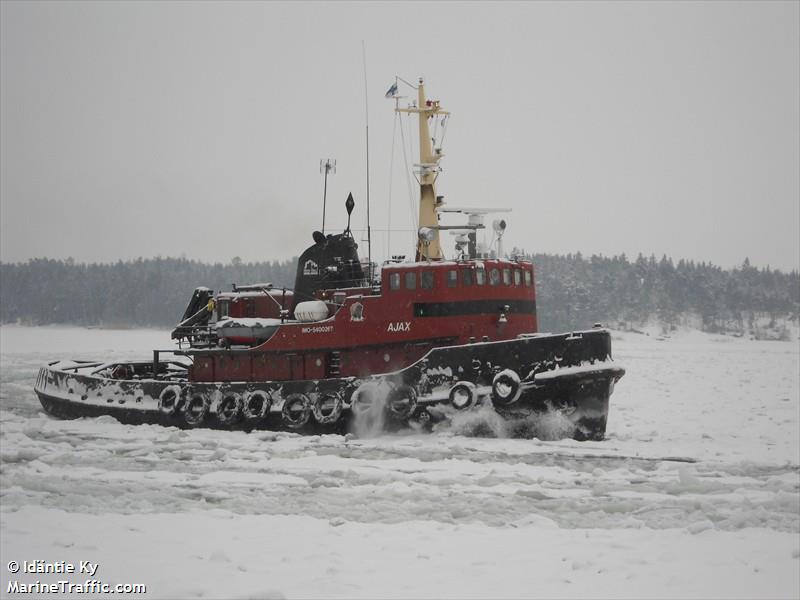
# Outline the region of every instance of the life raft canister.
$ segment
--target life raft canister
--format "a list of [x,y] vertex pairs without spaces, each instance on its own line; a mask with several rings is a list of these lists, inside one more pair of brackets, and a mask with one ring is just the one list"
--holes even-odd
[[295,318],[299,321],[304,323],[322,321],[328,317],[329,311],[327,304],[323,301],[319,300],[312,300],[298,303],[295,307],[294,312]]

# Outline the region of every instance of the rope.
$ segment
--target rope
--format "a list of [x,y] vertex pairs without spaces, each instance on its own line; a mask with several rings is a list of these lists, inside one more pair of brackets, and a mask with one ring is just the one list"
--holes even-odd
[[402,121],[400,124],[401,137],[406,175],[406,179],[409,195],[409,201],[411,217],[415,227],[415,230],[413,236],[413,244],[416,245],[418,222],[417,216],[414,210],[413,187],[409,175],[411,170],[409,166],[406,150],[406,144]]
[[446,134],[447,129],[447,125],[449,122],[449,117],[450,116],[446,115],[442,118],[442,139],[440,140],[439,147],[442,148],[444,147],[444,141]]
[[[411,227],[392,227],[392,231],[398,232],[396,231],[413,232],[416,230]],[[386,229],[373,227],[370,229],[374,232],[383,232],[387,231]],[[351,230],[354,232],[366,232],[366,228],[360,229],[356,228]]]
[[418,86],[411,83],[402,78],[403,77],[396,76],[396,80],[397,79],[410,87],[415,90],[418,90]]
[[[409,154],[414,155],[414,150],[413,143],[414,137],[411,132],[411,124],[412,118],[410,114],[407,114],[407,123],[409,140],[408,144],[409,146]],[[410,173],[412,175],[418,186],[421,185],[420,179],[418,178],[416,173],[413,169],[409,168],[407,163],[407,173]],[[412,204],[413,202],[413,194],[412,196]],[[416,153],[419,154],[419,152]]]

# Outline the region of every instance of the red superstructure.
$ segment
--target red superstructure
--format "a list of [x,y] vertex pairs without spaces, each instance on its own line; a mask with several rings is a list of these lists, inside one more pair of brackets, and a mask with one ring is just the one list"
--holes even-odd
[[[192,351],[195,360],[189,376],[193,381],[246,381],[318,379],[364,375],[399,370],[414,362],[434,347],[474,342],[507,340],[537,331],[533,266],[530,262],[487,259],[455,262],[437,261],[403,264],[389,264],[382,269],[380,285],[368,287],[318,290],[314,296],[325,304],[332,316],[314,321],[285,320],[275,324],[267,340],[257,344],[254,338],[240,337],[235,340],[246,345],[237,352],[235,346],[224,352],[214,349]],[[216,296],[217,316],[278,319],[287,302],[281,303],[282,292],[271,290],[260,294],[252,291],[226,293]]]

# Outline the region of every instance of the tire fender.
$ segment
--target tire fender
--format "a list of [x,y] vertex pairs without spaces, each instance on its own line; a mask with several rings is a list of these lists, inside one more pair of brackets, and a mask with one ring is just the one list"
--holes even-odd
[[246,393],[243,403],[242,409],[242,413],[245,419],[249,421],[257,421],[263,419],[268,413],[272,403],[269,393],[263,390],[253,390]]
[[350,398],[350,403],[351,409],[354,413],[361,414],[368,412],[380,401],[382,396],[381,382],[374,380],[361,383],[352,394]]
[[300,393],[292,393],[284,401],[282,411],[282,416],[284,424],[291,429],[299,429],[307,423],[311,415],[312,409],[312,403],[307,395]]
[[207,394],[198,390],[190,390],[187,394],[183,407],[183,416],[186,424],[193,427],[201,425],[205,420],[210,408],[210,402]]
[[521,381],[517,373],[510,369],[506,369],[496,374],[492,383],[492,399],[495,405],[500,406],[510,406],[518,400],[521,394]]
[[477,401],[477,389],[474,383],[467,381],[459,381],[451,387],[449,394],[449,400],[451,405],[458,410],[466,410],[473,407]]
[[[328,424],[336,422],[341,415],[343,408],[343,400],[341,394],[334,392],[328,392],[319,395],[313,403],[312,410],[315,420],[320,424]],[[322,407],[328,405],[332,403],[330,410],[325,414]]]
[[160,412],[171,417],[176,413],[182,397],[183,391],[179,385],[169,385],[162,390],[159,395],[159,402],[158,407]]
[[415,411],[417,404],[417,393],[414,388],[406,384],[394,385],[389,393],[386,400],[386,410],[388,415],[393,419],[400,421],[408,419]]
[[224,392],[217,406],[216,412],[218,421],[225,425],[231,425],[237,422],[242,415],[243,401],[241,394],[233,391]]

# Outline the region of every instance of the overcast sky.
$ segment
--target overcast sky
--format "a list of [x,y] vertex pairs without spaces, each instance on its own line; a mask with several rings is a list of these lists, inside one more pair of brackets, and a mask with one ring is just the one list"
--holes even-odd
[[100,262],[160,255],[219,261],[284,259],[299,254],[321,224],[322,184],[318,160],[336,157],[339,171],[328,182],[329,223],[340,229],[345,222],[342,204],[350,190],[356,199],[355,228],[364,225],[365,199],[363,40],[366,47],[369,103],[371,192],[374,255],[384,258],[390,189],[393,226],[407,230],[392,237],[391,254],[411,252],[409,198],[398,135],[390,188],[394,103],[382,97],[397,74],[411,81],[424,75],[429,95],[451,111],[437,191],[452,205],[511,207],[505,247],[519,246],[531,252],[668,255],[734,266],[747,257],[755,264],[794,270],[800,261],[800,2],[557,3],[278,3],[1,2],[2,50],[0,179],[3,262],[48,256]]

